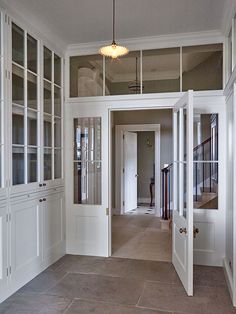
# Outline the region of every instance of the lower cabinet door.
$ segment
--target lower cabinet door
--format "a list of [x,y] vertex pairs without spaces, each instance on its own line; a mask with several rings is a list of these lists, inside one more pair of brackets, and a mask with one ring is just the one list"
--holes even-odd
[[2,302],[5,297],[5,295],[7,288],[7,278],[9,273],[7,257],[7,244],[8,240],[7,237],[7,208],[6,204],[2,203],[1,205],[0,203],[0,302]]
[[16,289],[18,288],[30,280],[39,272],[42,259],[42,217],[43,203],[39,202],[39,199],[36,199],[11,205],[11,230],[10,234],[11,238],[11,246],[10,250],[11,254],[10,262],[11,268],[11,282]]
[[47,264],[53,262],[65,254],[65,232],[64,228],[65,224],[64,196],[64,193],[56,193],[45,197],[44,208],[44,217],[43,221],[44,230],[43,235],[44,259]]

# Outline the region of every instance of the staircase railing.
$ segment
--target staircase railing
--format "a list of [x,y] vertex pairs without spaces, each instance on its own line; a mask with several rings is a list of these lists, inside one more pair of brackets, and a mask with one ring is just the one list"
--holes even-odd
[[[214,181],[218,183],[218,164],[216,163],[213,168],[211,162],[204,162],[205,159],[211,161],[212,157],[212,137],[210,137],[204,141],[193,149],[194,163],[194,201],[198,201],[199,195],[199,185],[200,183],[203,193],[206,189],[206,183],[210,193],[212,192],[213,186],[212,181],[214,176]],[[167,220],[171,218],[172,206],[172,191],[173,169],[173,163],[172,163],[161,169],[162,176],[161,177],[162,182],[161,186],[162,194],[162,219]],[[199,171],[202,173],[199,175]],[[200,163],[196,161],[201,161]]]

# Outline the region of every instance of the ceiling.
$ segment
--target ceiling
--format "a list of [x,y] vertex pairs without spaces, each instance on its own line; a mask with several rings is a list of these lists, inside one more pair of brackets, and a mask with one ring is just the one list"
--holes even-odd
[[[182,33],[221,29],[226,4],[230,0],[116,0],[116,37],[121,39]],[[47,29],[67,45],[72,44],[111,40],[112,12],[112,0],[10,0],[6,0],[7,5],[12,7],[25,18],[32,20],[35,26],[43,32]]]

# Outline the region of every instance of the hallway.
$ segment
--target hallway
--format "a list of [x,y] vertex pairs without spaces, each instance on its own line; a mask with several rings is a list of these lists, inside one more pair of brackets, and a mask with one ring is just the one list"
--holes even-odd
[[80,314],[92,313],[103,314],[172,314],[223,314],[236,313],[231,304],[222,268],[194,266],[194,297],[187,297],[171,263],[112,258],[104,258],[66,255],[0,305],[0,314],[14,314],[18,313],[25,314],[53,313]]
[[[112,251],[114,257],[130,258],[135,259],[159,261],[171,261],[172,240],[171,235],[171,231],[161,230],[160,218],[148,214],[149,213],[147,208],[143,208],[143,212],[147,212],[147,214],[141,215],[136,213],[117,216],[112,216]],[[142,212],[142,208],[137,210]]]

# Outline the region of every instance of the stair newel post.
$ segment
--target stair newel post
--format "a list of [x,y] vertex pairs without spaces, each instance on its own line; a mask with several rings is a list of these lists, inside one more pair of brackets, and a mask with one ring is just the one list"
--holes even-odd
[[165,203],[164,197],[165,193],[164,188],[165,190],[164,179],[164,169],[162,169],[162,219],[164,219],[164,201]]
[[202,149],[203,159],[202,157],[203,162],[202,166],[203,174],[203,193],[205,190],[205,171],[204,156],[204,147],[205,147],[203,143]]
[[163,219],[166,220],[168,220],[168,172],[169,172],[168,168],[164,168],[164,180],[165,184],[164,182],[165,188],[164,186],[165,191],[164,200],[164,215]]

